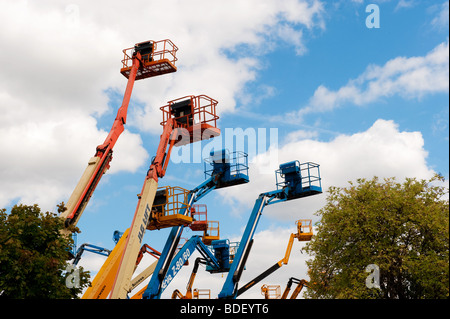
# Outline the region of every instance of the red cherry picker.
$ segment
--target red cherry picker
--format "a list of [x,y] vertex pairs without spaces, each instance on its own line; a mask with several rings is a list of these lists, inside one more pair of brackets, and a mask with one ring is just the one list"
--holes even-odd
[[[189,224],[192,220],[187,220],[179,214],[168,216],[153,208],[158,189],[158,179],[164,177],[170,157],[173,146],[179,146],[214,137],[220,135],[220,131],[217,127],[217,120],[216,109],[217,101],[205,95],[187,96],[173,101],[169,101],[167,105],[160,108],[163,112],[163,131],[157,151],[148,171],[140,194],[138,198],[138,203],[120,261],[111,292],[110,299],[125,299],[130,289],[130,283],[134,270],[141,243],[146,229],[154,229]],[[158,200],[167,201],[168,190],[158,194]]]
[[65,219],[65,224],[66,228],[62,233],[70,234],[69,226],[75,226],[80,218],[91,197],[103,174],[109,169],[112,158],[113,148],[124,129],[126,122],[128,107],[133,87],[135,81],[168,73],[174,72],[178,69],[175,66],[177,48],[169,39],[158,41],[148,41],[136,44],[134,47],[123,50],[124,54],[124,58],[122,64],[121,72],[128,80],[122,104],[118,111],[111,129],[103,144],[97,146],[95,154],[89,161],[87,166],[82,176],[66,204],[66,210],[59,216]]

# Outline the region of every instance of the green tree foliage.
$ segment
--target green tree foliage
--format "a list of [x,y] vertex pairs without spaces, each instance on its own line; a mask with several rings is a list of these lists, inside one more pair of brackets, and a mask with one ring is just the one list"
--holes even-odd
[[[341,298],[424,299],[449,298],[449,208],[447,188],[435,185],[443,181],[442,177],[436,176],[429,180],[406,179],[401,185],[392,178],[381,182],[376,177],[371,180],[359,179],[356,184],[351,183],[348,188],[330,187],[326,205],[315,214],[322,218],[316,234],[304,249],[314,258],[307,262],[310,278],[309,287],[304,294],[308,298]],[[366,271],[366,266],[372,264],[378,265],[380,272],[380,289],[366,287],[366,278],[371,274]]]
[[[0,209],[0,298],[13,298],[17,299],[30,298],[47,298],[51,299],[62,298],[76,298],[89,283],[89,273],[84,271],[81,267],[77,270],[79,274],[79,285],[69,289],[66,284],[66,278],[74,274],[66,271],[68,265],[69,253],[73,244],[72,238],[61,234],[60,231],[63,227],[63,220],[56,215],[48,212],[42,213],[38,206],[15,205],[7,215],[6,209]],[[64,208],[62,204],[58,206],[59,213]]]

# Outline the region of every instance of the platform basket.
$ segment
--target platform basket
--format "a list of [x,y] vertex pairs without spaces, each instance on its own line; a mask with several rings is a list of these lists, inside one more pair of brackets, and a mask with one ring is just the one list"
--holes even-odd
[[297,237],[298,241],[307,241],[311,240],[312,236],[313,236],[312,221],[311,219],[301,219],[296,221],[297,229]]
[[207,221],[208,225],[206,230],[204,232],[202,240],[204,244],[209,245],[211,245],[212,241],[221,239],[220,238],[220,232],[219,221]]
[[154,41],[152,40],[136,44],[134,47],[125,49],[123,50],[124,56],[122,60],[122,67],[120,71],[127,79],[129,77],[132,66],[132,60],[137,51],[141,52],[140,48],[146,48],[142,50],[140,67],[137,72],[135,80],[143,79],[164,74],[175,72],[177,71],[175,64],[177,60],[176,53],[178,49],[174,43],[168,39],[158,41]]
[[241,151],[236,151],[231,153],[226,149],[215,152],[211,152],[211,157],[204,159],[204,170],[205,178],[209,178],[220,172],[221,174],[221,178],[217,183],[216,189],[230,186],[237,185],[249,182],[248,169],[249,171],[248,160],[248,154]]
[[219,118],[216,113],[216,107],[219,102],[206,95],[200,95],[196,96],[191,95],[169,101],[167,105],[160,107],[163,115],[163,120],[160,124],[164,127],[170,117],[175,121],[176,126],[173,135],[176,140],[174,146],[180,146],[196,142],[202,140],[206,140],[220,135],[220,130],[217,126],[217,121]]
[[191,216],[193,220],[189,227],[192,231],[203,231],[207,230],[208,226],[207,215],[207,206],[204,204],[195,204],[191,206]]
[[150,220],[146,229],[152,230],[183,225],[186,226],[192,223],[192,217],[188,214],[184,215],[183,212],[190,209],[187,197],[189,191],[180,187],[175,187],[166,186],[158,188],[152,208]]
[[280,169],[275,170],[277,190],[290,186],[294,183],[296,188],[292,190],[293,194],[291,199],[309,196],[322,193],[322,187],[319,166],[321,165],[311,162],[300,163],[298,160],[280,165]]

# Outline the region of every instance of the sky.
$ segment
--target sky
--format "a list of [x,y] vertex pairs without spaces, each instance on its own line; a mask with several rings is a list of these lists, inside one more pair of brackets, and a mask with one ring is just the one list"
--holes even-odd
[[[204,94],[219,101],[217,108],[221,137],[174,149],[165,177],[160,180],[159,186],[179,186],[190,190],[205,180],[202,160],[212,148],[249,152],[250,183],[214,191],[200,201],[208,206],[208,219],[220,221],[220,237],[239,242],[258,194],[276,189],[274,172],[280,163],[296,160],[319,163],[324,194],[266,207],[256,231],[254,245],[241,280],[242,285],[283,258],[290,234],[296,231],[295,221],[302,218],[320,222],[320,217],[314,214],[326,203],[326,190],[331,186],[344,187],[358,178],[393,177],[400,181],[407,177],[426,179],[438,173],[449,179],[449,1],[389,0],[372,1],[246,0],[213,1],[209,0],[175,1],[131,0],[127,2],[72,0],[12,1],[0,0],[0,112],[0,207],[9,208],[16,204],[38,204],[44,210],[56,212],[56,205],[69,198],[97,145],[102,144],[111,127],[125,92],[126,80],[120,73],[122,50],[142,41],[169,39],[178,47],[177,72],[135,82],[125,130],[116,144],[110,170],[104,175],[79,223],[78,245],[88,243],[111,249],[115,246],[112,237],[114,230],[123,231],[130,226],[145,177],[162,132],[160,107],[179,97]],[[290,277],[307,278],[306,253],[302,252],[305,243],[295,242],[288,264],[241,296],[260,299],[260,285],[265,284],[285,286]],[[223,275],[210,275],[201,267],[193,287],[211,289],[212,297],[217,296],[225,279]],[[175,288],[183,292],[195,260],[195,254],[162,295],[168,299]],[[169,229],[146,232],[144,242],[162,251]],[[79,264],[91,271],[92,279],[106,258],[86,252]],[[146,256],[136,272],[153,262],[152,256]],[[198,232],[184,231],[183,237],[188,238]]]

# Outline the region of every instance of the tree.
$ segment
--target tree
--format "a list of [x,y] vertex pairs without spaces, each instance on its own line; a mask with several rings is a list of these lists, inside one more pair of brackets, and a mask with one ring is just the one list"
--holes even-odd
[[[89,283],[89,274],[80,267],[77,271],[79,275],[79,285],[74,285],[71,279],[73,272],[67,272],[69,255],[73,242],[72,238],[61,234],[60,230],[64,227],[63,220],[56,215],[48,212],[43,214],[38,206],[15,205],[11,210],[10,214],[7,214],[6,209],[0,209],[0,297],[20,299],[25,298],[47,298],[51,299],[62,298],[76,298]],[[63,203],[57,207],[59,212],[65,208]]]
[[[373,298],[396,299],[449,298],[449,205],[447,188],[434,185],[439,181],[443,181],[443,177],[435,176],[429,180],[406,179],[402,184],[396,182],[394,178],[386,179],[381,183],[376,176],[372,180],[358,179],[355,186],[351,181],[348,188],[330,187],[326,205],[315,214],[322,217],[316,234],[304,249],[314,258],[307,261],[309,269],[310,280],[305,294],[306,298]],[[379,267],[379,288],[369,288],[375,274],[366,272],[367,265],[375,265]],[[370,285],[365,285],[368,278]]]

